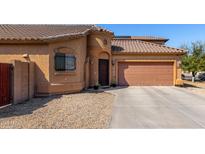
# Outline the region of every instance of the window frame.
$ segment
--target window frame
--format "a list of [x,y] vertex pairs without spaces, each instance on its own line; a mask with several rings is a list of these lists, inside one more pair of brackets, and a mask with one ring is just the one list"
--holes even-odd
[[[68,53],[56,52],[54,58],[54,67],[55,71],[60,72],[71,72],[76,71],[76,56],[73,54]],[[64,68],[62,69],[58,69],[56,65],[57,61],[56,63],[56,59],[59,58],[57,56],[61,57],[60,56],[60,53],[63,58],[64,56]],[[71,58],[73,60],[74,66],[72,69],[66,68],[66,61],[67,57],[69,60]]]

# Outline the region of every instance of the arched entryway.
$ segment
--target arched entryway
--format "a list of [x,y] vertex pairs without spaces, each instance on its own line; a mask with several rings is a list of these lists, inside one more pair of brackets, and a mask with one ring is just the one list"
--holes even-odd
[[109,75],[110,69],[110,67],[109,54],[105,52],[104,52],[99,55],[98,64],[98,81],[101,86],[105,86],[109,85],[109,79],[110,73]]

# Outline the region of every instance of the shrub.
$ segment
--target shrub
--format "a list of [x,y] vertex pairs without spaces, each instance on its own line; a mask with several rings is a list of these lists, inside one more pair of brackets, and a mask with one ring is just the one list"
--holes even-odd
[[100,86],[101,85],[97,82],[94,86],[93,88],[96,90],[98,90]]
[[111,87],[116,87],[117,85],[115,80],[112,80],[111,85]]

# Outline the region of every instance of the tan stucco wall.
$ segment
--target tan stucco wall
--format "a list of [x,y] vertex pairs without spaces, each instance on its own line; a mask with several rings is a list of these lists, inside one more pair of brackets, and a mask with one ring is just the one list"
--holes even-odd
[[[37,92],[47,92],[48,88],[49,76],[49,60],[48,45],[44,44],[0,44],[0,62],[7,63],[12,63],[12,61],[17,60],[24,62],[28,62],[30,61],[35,63],[35,77],[34,77],[36,81],[35,90]],[[28,54],[28,58],[25,58],[25,54]]]
[[13,68],[13,81],[12,83],[13,87],[12,91],[13,95],[13,102],[14,104],[19,103],[23,101],[25,101],[33,97],[34,95],[34,73],[35,67],[34,63],[30,62],[31,63],[26,62],[16,61],[16,60],[12,62],[14,67]]
[[[72,92],[76,92],[82,90],[85,86],[85,65],[87,53],[87,37],[84,37],[80,38],[71,40],[58,42],[49,44],[49,69],[50,73],[49,77],[50,81],[49,86],[49,93],[53,93]],[[59,71],[58,73],[55,69],[54,60],[55,56],[55,52],[61,52],[75,55],[76,59],[76,70],[72,71],[65,72]]]
[[[5,63],[12,63],[12,61],[17,60],[24,62],[35,62],[35,77],[29,77],[35,80],[34,90],[35,88],[35,93],[40,94],[56,93],[71,92],[76,92],[82,90],[85,86],[85,61],[87,54],[87,37],[81,37],[81,38],[69,40],[59,41],[61,42],[55,42],[48,44],[10,44],[6,45],[0,44],[0,62]],[[76,57],[76,70],[72,72],[56,72],[54,68],[54,62],[55,50],[61,48],[61,50],[67,53],[73,53]],[[26,54],[28,55],[26,59]]]
[[14,70],[13,73],[14,75],[13,88],[14,86],[13,93],[14,94],[13,99],[15,101],[13,101],[15,104],[23,101],[27,100],[29,95],[28,92],[28,65],[29,67],[28,63],[24,62],[16,61],[13,62],[14,66]]
[[111,50],[111,42],[112,36],[108,34],[98,33],[94,33],[88,36],[88,55],[90,58],[90,67],[89,67],[90,72],[89,77],[90,75],[89,82],[89,86],[91,86],[91,87],[98,83],[98,78],[99,80],[98,73],[98,60],[101,59],[109,59],[110,68],[109,69],[109,81],[111,81],[111,57],[112,59]]
[[124,54],[122,55],[112,55],[112,80],[117,82],[118,78],[118,63],[119,61],[134,60],[138,61],[137,60],[151,61],[158,60],[156,61],[172,60],[176,62],[176,65],[174,65],[175,74],[175,85],[179,85],[182,84],[181,79],[181,70],[180,66],[181,60],[181,56],[171,55],[173,56],[163,55],[156,55],[158,56],[150,55],[134,55]]

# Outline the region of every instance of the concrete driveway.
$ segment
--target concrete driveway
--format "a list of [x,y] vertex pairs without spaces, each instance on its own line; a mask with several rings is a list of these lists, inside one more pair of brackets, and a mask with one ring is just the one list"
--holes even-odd
[[110,124],[110,128],[205,128],[205,96],[195,94],[185,89],[177,87],[160,87],[135,87],[121,88],[114,90],[109,91],[117,96],[113,108],[112,119]]

